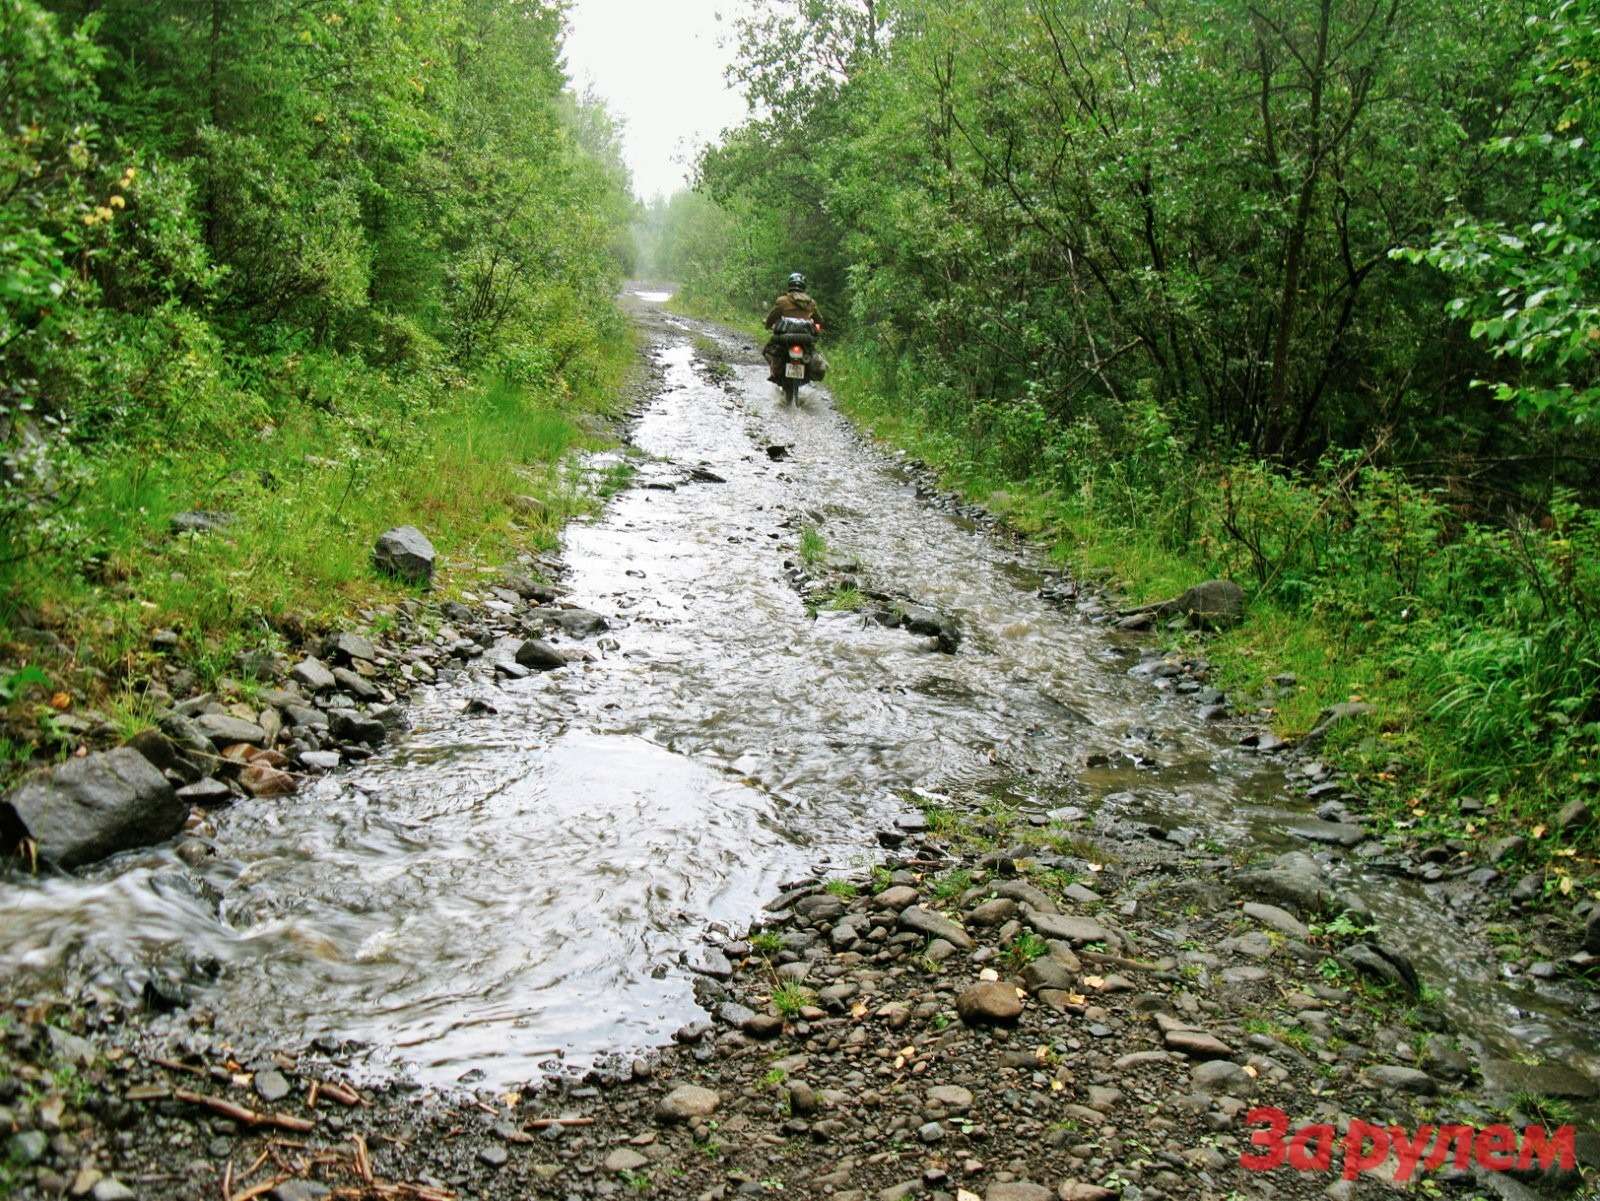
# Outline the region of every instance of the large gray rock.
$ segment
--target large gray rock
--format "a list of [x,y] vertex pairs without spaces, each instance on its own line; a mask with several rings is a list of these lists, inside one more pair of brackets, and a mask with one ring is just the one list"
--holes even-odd
[[1414,966],[1408,957],[1393,947],[1373,943],[1361,942],[1347,947],[1340,957],[1364,975],[1383,983],[1391,985],[1412,996],[1420,995],[1421,985]]
[[169,529],[173,535],[211,533],[224,529],[233,522],[234,518],[232,514],[226,512],[209,510],[192,510],[175,514],[169,520]]
[[520,644],[515,654],[515,660],[520,666],[536,670],[547,670],[565,666],[567,661],[560,651],[547,642],[539,639],[527,639]]
[[1230,882],[1241,895],[1289,904],[1302,914],[1314,914],[1331,908],[1332,897],[1323,877],[1322,870],[1311,857],[1299,852],[1290,852],[1278,857],[1270,867],[1237,872]]
[[1220,628],[1237,624],[1243,617],[1245,598],[1243,590],[1231,580],[1209,580],[1193,587],[1171,600],[1130,612],[1135,615],[1169,616],[1184,616],[1199,627]]
[[971,937],[957,924],[944,916],[920,906],[913,905],[901,912],[898,917],[898,924],[903,928],[937,939],[941,938],[959,948],[970,950],[975,944]]
[[583,637],[609,630],[609,623],[602,615],[582,608],[560,608],[548,607],[535,610],[528,616],[556,628],[573,637]]
[[1005,981],[985,981],[969,985],[957,995],[955,1003],[958,1014],[967,1025],[1008,1024],[1016,1021],[1024,1010],[1017,988]]
[[657,1113],[660,1118],[670,1121],[689,1121],[708,1117],[718,1109],[721,1098],[717,1092],[696,1085],[681,1085],[667,1094],[657,1105]]
[[1321,713],[1315,727],[1306,737],[1305,741],[1309,743],[1320,740],[1341,724],[1374,713],[1375,707],[1363,702],[1342,702],[1324,709]]
[[381,535],[374,546],[373,557],[374,566],[378,569],[413,584],[427,584],[431,582],[436,554],[431,542],[415,527],[407,525],[390,529]]
[[336,681],[332,673],[321,660],[313,656],[309,656],[291,669],[291,675],[294,680],[314,692],[329,691],[335,687]]
[[124,747],[69,761],[16,787],[0,803],[0,840],[13,847],[26,836],[35,840],[40,857],[65,867],[84,865],[125,849],[152,844],[169,838],[180,830],[189,809],[158,770],[136,751]]
[[1484,1082],[1489,1092],[1496,1096],[1510,1096],[1519,1093],[1533,1093],[1560,1099],[1589,1100],[1600,1094],[1600,1086],[1593,1080],[1570,1067],[1556,1063],[1526,1064],[1511,1060],[1488,1060],[1482,1066]]
[[254,745],[265,745],[267,738],[266,730],[258,724],[224,713],[205,713],[195,719],[196,726],[219,747],[243,743]]
[[1368,1082],[1387,1091],[1409,1093],[1420,1095],[1430,1095],[1438,1091],[1437,1083],[1427,1073],[1411,1067],[1396,1065],[1376,1065],[1365,1068],[1362,1075]]
[[1110,933],[1102,924],[1090,918],[1044,913],[1026,905],[1022,909],[1023,920],[1037,932],[1047,938],[1060,940],[1074,944],[1109,941]]

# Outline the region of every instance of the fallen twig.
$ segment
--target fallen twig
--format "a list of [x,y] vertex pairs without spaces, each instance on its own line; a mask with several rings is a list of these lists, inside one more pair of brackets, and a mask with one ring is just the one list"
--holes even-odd
[[200,1105],[248,1126],[265,1125],[298,1133],[308,1133],[314,1129],[315,1121],[283,1114],[261,1113],[225,1099],[211,1096],[184,1089],[175,1089],[172,1096],[177,1100]]
[[589,1117],[559,1117],[555,1118],[543,1118],[533,1119],[525,1123],[525,1129],[543,1129],[555,1126],[570,1127],[581,1127],[593,1125],[596,1119]]
[[327,1097],[347,1107],[364,1106],[368,1104],[364,1097],[354,1088],[340,1083],[324,1081],[320,1083],[320,1095]]
[[251,1201],[255,1198],[263,1196],[279,1185],[295,1177],[288,1175],[281,1175],[256,1185],[233,1197],[231,1201]]
[[182,1063],[183,1062],[162,1057],[150,1057],[147,1061],[153,1064],[174,1071],[181,1072],[203,1078],[207,1077],[208,1073],[204,1067]]

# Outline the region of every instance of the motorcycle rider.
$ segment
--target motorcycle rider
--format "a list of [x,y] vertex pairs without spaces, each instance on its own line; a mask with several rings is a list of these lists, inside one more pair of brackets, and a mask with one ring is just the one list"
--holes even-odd
[[[806,293],[806,278],[801,272],[795,272],[788,277],[786,291],[779,295],[764,321],[765,327],[772,331],[782,318],[795,317],[811,320],[820,333],[821,327],[820,311],[814,299]],[[781,374],[783,347],[777,338],[769,339],[762,352],[769,365],[769,381],[775,383],[782,383]]]

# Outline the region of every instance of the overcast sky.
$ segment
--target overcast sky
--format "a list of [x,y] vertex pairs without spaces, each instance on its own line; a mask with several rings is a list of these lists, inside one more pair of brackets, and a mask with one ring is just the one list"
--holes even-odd
[[625,148],[636,191],[647,200],[658,192],[669,194],[682,186],[695,148],[744,116],[743,97],[730,90],[722,77],[731,51],[720,45],[728,26],[716,14],[735,11],[737,0],[574,0],[570,9],[570,32],[566,45],[567,68],[579,93],[591,87],[625,123]]

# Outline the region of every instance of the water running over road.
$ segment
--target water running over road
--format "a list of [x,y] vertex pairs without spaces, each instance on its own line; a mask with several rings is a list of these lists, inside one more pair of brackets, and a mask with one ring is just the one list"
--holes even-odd
[[[571,526],[564,541],[570,600],[609,618],[613,642],[586,642],[594,661],[528,680],[495,682],[488,668],[419,693],[408,732],[380,757],[324,780],[298,799],[241,802],[217,816],[217,856],[195,872],[165,848],[126,856],[91,872],[9,892],[0,967],[116,974],[134,962],[183,956],[222,965],[206,997],[224,1029],[291,1041],[320,1033],[365,1040],[408,1063],[423,1081],[505,1084],[537,1076],[558,1049],[568,1064],[661,1041],[700,1014],[680,955],[711,922],[739,929],[782,882],[825,863],[860,865],[913,791],[1048,811],[1065,805],[1200,831],[1227,851],[1291,846],[1281,827],[1305,809],[1283,793],[1281,773],[1233,745],[1237,735],[1200,720],[1195,706],[1132,672],[1142,647],[1038,596],[1048,566],[1031,550],[927,501],[912,473],[863,443],[814,389],[800,408],[783,408],[755,364],[720,380],[696,359],[686,322],[653,353],[663,386],[632,431],[640,475],[598,518]],[[1446,909],[1419,886],[1353,866],[1349,879],[1385,920],[1400,919],[1445,1007],[1503,1053],[1529,1051],[1600,1070],[1595,1042],[1556,985],[1539,994],[1457,954]],[[848,612],[809,614],[785,569],[807,524],[868,583],[952,615],[965,634],[956,655]],[[1124,752],[1122,769],[1085,771],[1089,751]],[[463,712],[468,695],[491,701],[494,714]],[[696,464],[724,482],[688,477]]]

